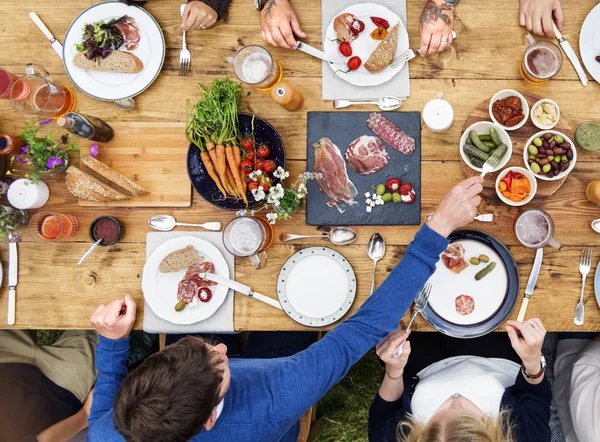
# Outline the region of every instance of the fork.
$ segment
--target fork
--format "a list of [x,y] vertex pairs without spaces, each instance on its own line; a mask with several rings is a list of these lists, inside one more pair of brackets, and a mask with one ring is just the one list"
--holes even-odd
[[[417,297],[414,304],[413,312],[411,316],[405,332],[406,334],[410,331],[411,326],[415,319],[417,315],[423,311],[427,305],[431,292],[432,287],[431,283],[426,283]],[[398,358],[402,353],[404,342],[396,350],[393,355],[394,358]]]
[[[179,61],[180,63],[179,76],[186,76],[189,71],[191,60],[191,54],[187,48],[186,41],[186,32],[187,31],[183,30],[182,37],[182,48],[180,52]],[[180,15],[182,16],[185,8],[185,4],[180,5]]]
[[485,175],[493,171],[499,163],[501,159],[493,155],[489,157],[489,158],[484,164],[482,168],[483,170],[480,176],[484,179]]
[[575,325],[579,326],[583,325],[584,321],[585,308],[584,305],[584,295],[586,279],[591,269],[592,251],[592,247],[585,247],[582,252],[579,269],[582,276],[582,288],[579,302],[576,308],[575,313],[574,319],[573,321]]
[[[393,59],[391,63],[390,62],[390,67],[395,68],[402,65],[407,62],[415,58],[419,53],[418,49],[414,50],[409,48],[409,49],[401,53]],[[454,40],[458,37],[456,33],[453,29],[452,34]]]

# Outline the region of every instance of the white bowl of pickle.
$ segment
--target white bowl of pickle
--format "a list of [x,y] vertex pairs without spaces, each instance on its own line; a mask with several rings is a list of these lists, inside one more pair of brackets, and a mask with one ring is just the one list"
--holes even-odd
[[531,120],[535,126],[542,130],[549,130],[555,127],[560,119],[560,110],[558,104],[552,100],[548,99],[542,99],[534,104],[531,109]]

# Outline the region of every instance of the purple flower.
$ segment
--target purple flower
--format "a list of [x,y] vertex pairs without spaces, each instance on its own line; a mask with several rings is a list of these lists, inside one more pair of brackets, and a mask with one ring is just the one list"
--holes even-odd
[[47,164],[46,165],[48,169],[51,169],[62,164],[63,162],[63,160],[57,157],[51,157],[47,160]]
[[31,162],[32,161],[26,158],[25,159],[23,155],[16,155],[15,158],[22,164],[27,164]]
[[52,119],[48,119],[46,120],[42,121],[38,124],[41,126],[44,126],[49,124],[54,120]]
[[22,145],[21,152],[23,153],[28,152],[30,149],[31,148],[27,145],[23,146]]
[[90,145],[90,156],[94,158],[98,155],[99,146],[95,143],[94,143]]

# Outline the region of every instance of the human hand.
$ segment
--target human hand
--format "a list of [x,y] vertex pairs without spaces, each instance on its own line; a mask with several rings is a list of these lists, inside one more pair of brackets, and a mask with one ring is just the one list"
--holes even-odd
[[564,17],[560,0],[520,0],[520,25],[540,36],[556,37],[552,25],[554,19],[558,29],[562,32]]
[[471,222],[477,214],[477,207],[481,202],[481,198],[478,194],[484,189],[482,185],[483,179],[478,175],[462,181],[453,187],[444,197],[440,203],[434,214],[427,223],[430,228],[446,238],[455,229]]
[[420,22],[420,32],[421,38],[419,52],[421,56],[431,55],[437,52],[441,52],[448,48],[452,43],[453,39],[452,33],[454,18],[454,6],[459,0],[427,0],[421,15]]
[[218,13],[211,7],[201,1],[190,1],[185,7],[182,16],[182,23],[181,28],[186,31],[193,29],[207,29],[214,26],[218,18]]
[[[546,331],[540,319],[538,318],[532,318],[523,322],[513,321],[507,321],[507,332],[513,348],[520,357],[527,372],[531,374],[535,374],[539,372],[541,368],[540,364],[542,352],[541,351]],[[522,337],[518,336],[519,331]]]
[[263,40],[272,46],[292,49],[296,49],[296,43],[294,35],[300,38],[305,38],[306,36],[300,25],[294,10],[288,0],[268,0],[261,12],[261,32]]
[[[410,330],[407,334],[405,331],[399,331],[388,334],[388,336],[376,346],[376,354],[386,365],[386,374],[392,378],[398,378],[402,376],[411,351],[410,341],[406,341],[410,334]],[[401,355],[395,358],[393,355],[400,345],[403,345]]]
[[129,335],[133,327],[136,317],[136,304],[131,295],[127,294],[124,298],[111,301],[108,305],[100,305],[91,317],[90,322],[95,328],[100,335],[108,339],[116,340],[125,338]]

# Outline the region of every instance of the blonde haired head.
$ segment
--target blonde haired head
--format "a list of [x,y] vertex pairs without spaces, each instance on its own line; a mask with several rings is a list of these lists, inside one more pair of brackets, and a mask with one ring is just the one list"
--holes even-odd
[[495,418],[488,415],[481,417],[469,412],[455,414],[445,421],[439,422],[435,420],[425,423],[419,422],[410,415],[407,421],[400,423],[398,427],[398,442],[516,442],[512,436],[513,430],[508,410],[504,410]]

